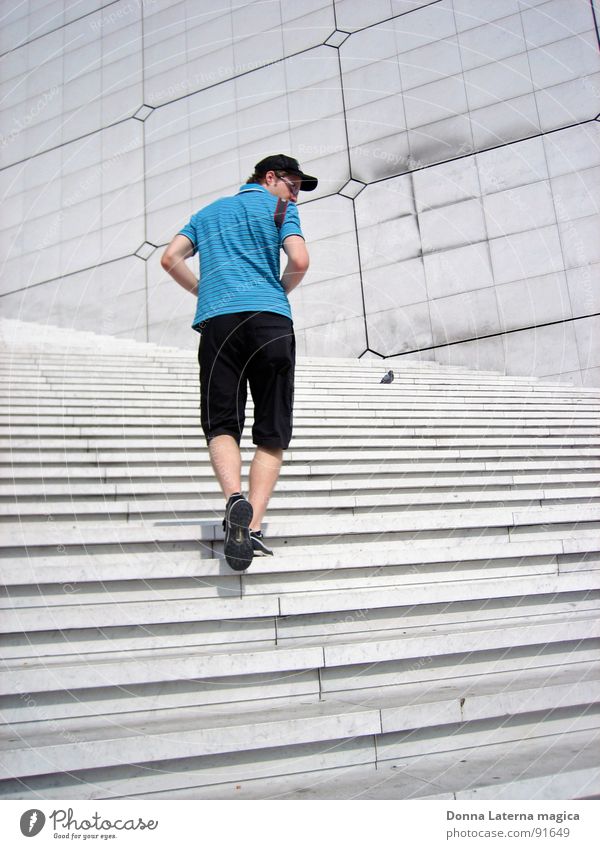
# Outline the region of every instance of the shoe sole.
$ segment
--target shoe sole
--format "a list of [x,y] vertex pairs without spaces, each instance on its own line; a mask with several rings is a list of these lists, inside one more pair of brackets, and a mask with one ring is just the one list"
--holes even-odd
[[254,552],[249,533],[249,528],[253,515],[253,508],[247,500],[240,499],[233,504],[229,513],[228,522],[231,531],[226,537],[224,549],[224,555],[229,566],[236,571],[245,571],[251,564]]

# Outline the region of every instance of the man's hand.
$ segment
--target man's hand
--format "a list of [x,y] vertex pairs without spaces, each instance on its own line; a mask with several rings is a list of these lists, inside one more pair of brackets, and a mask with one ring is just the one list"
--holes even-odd
[[291,235],[286,237],[283,243],[283,249],[288,257],[288,261],[284,272],[281,279],[281,283],[287,295],[300,283],[306,272],[309,266],[309,257],[305,242],[301,236],[295,235]]
[[170,274],[176,282],[188,291],[195,295],[198,293],[198,282],[195,276],[184,260],[193,255],[194,249],[190,240],[185,236],[181,234],[177,234],[172,240],[165,250],[161,258],[161,265],[165,271]]

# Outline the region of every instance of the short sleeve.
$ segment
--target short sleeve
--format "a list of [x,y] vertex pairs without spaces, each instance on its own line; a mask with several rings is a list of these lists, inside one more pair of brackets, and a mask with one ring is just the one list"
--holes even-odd
[[195,213],[190,219],[188,223],[179,231],[177,235],[183,235],[187,237],[191,242],[193,246],[194,250],[193,255],[195,255],[198,250],[197,230],[195,224]]
[[298,235],[304,238],[304,235],[301,228],[299,216],[296,204],[290,202],[287,207],[285,219],[280,231],[280,244],[282,245],[285,238],[291,235]]

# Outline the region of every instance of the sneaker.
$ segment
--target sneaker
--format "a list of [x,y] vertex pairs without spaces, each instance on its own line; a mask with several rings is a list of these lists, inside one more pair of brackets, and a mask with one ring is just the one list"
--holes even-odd
[[262,531],[250,531],[250,537],[253,547],[254,555],[269,555],[273,556],[273,551],[266,546],[264,540]]
[[251,505],[240,493],[231,495],[227,503],[225,517],[223,521],[224,539],[224,552],[227,563],[234,571],[245,571],[251,564],[253,557],[253,544],[250,538],[249,526],[253,515],[253,509]]

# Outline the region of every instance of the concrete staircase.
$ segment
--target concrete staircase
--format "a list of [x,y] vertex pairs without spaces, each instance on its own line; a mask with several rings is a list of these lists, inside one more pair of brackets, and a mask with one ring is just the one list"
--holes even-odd
[[[198,419],[197,364],[191,352],[7,320],[0,325],[2,483],[0,552],[2,581],[0,712],[6,724],[0,745],[1,798],[582,798],[600,794],[600,545],[600,398],[597,390],[408,361],[393,364],[397,379],[389,386],[378,384],[389,363],[378,360],[301,359],[297,367],[295,433],[264,528],[277,556],[255,559],[248,574],[234,574],[222,560],[222,498],[214,481]],[[243,453],[247,461],[253,450],[248,438]]]

